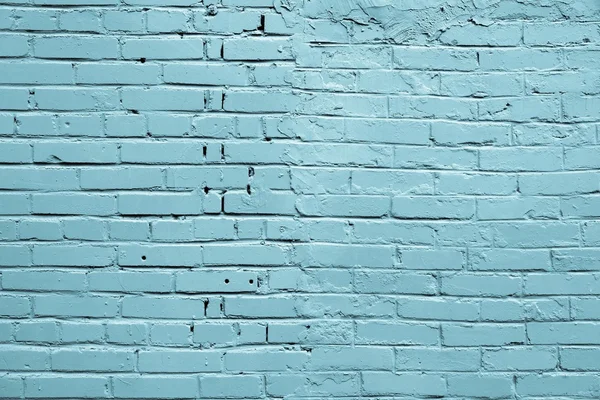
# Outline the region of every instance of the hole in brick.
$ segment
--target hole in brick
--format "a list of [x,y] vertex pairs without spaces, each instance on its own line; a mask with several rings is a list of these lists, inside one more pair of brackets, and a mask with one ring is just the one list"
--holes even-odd
[[225,92],[224,94],[223,92],[221,97],[222,102],[221,105],[221,109],[224,109],[224,104],[226,96]]
[[512,105],[510,103],[506,103],[506,107],[510,107]]
[[258,31],[264,32],[265,26],[265,15],[263,14],[260,19],[260,24],[257,28]]
[[221,160],[225,160],[225,155],[224,150],[225,152],[224,144],[221,144]]
[[268,137],[267,136],[264,140],[267,142],[270,142],[272,139]]
[[190,332],[194,333],[192,332],[194,332],[194,327],[192,324],[190,327]]
[[209,193],[210,189],[211,188],[205,187],[204,188],[204,193],[207,194]]
[[251,278],[249,281],[249,284],[253,284],[254,282],[253,278],[252,280]]
[[248,184],[246,189],[249,196],[250,194],[251,196],[251,188],[249,184]]
[[144,262],[147,258],[145,255],[142,255],[141,258]]
[[249,177],[253,177],[255,173],[255,171],[253,167],[249,167],[248,170],[248,175]]
[[309,329],[310,329],[311,326],[310,325],[306,325],[306,328]]
[[225,213],[225,199],[223,195],[221,198],[221,212],[224,213]]
[[204,313],[205,317],[207,314],[207,310],[210,302],[207,298],[205,301],[204,299]]
[[220,57],[223,58],[224,58],[224,42],[221,46],[220,53]]
[[131,112],[133,114],[138,115],[139,113],[139,111],[137,110],[132,110],[134,109],[128,111]]
[[203,146],[203,156],[206,157],[207,155],[207,146]]
[[147,134],[147,137],[152,137],[152,133],[151,132],[147,132],[146,136]]
[[444,7],[440,7],[440,11],[443,12],[445,11],[445,8]]
[[146,62],[146,58],[143,57],[139,60],[141,64],[142,62],[142,64]]
[[229,284],[230,280],[229,282],[229,279],[226,279],[224,280],[225,284]]

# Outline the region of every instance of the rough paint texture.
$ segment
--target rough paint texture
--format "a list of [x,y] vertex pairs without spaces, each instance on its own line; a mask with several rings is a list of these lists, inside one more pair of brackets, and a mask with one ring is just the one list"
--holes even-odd
[[597,123],[600,119],[600,2],[596,0],[407,0],[204,0],[7,0],[0,7],[0,397],[59,399],[421,399],[563,399],[600,397],[600,153]]

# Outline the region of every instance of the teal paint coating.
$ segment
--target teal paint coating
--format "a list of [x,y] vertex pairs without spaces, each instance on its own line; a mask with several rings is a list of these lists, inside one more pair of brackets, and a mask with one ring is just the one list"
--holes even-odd
[[165,0],[13,0],[0,5],[0,398],[83,399],[384,399],[596,399],[600,397],[600,144],[599,1],[452,1]]

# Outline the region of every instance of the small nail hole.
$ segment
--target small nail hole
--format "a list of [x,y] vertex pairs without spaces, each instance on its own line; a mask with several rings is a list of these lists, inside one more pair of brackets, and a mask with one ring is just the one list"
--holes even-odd
[[144,255],[140,257],[142,258],[141,259],[145,261],[147,257]]
[[225,281],[225,284],[228,284],[230,282],[229,279],[225,279],[224,283]]
[[249,281],[250,284],[253,284],[254,282],[253,278],[252,280],[251,278]]

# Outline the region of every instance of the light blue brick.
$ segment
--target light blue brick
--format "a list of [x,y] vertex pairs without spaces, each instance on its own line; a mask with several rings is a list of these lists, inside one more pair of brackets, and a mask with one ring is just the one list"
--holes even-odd
[[100,13],[98,11],[86,10],[82,11],[76,10],[78,11],[69,11],[61,13],[59,19],[59,29],[64,31],[87,32],[97,32],[101,31],[101,26],[102,22]]
[[501,398],[511,396],[513,392],[513,380],[511,376],[496,374],[484,375],[464,374],[462,375],[450,375],[447,377],[448,389],[448,394],[458,396],[478,396],[492,398]]
[[363,369],[376,370],[390,370],[394,362],[394,354],[391,348],[384,348],[360,346],[348,348],[332,346],[330,347],[317,347],[312,350],[310,358],[311,362],[311,369],[318,370],[359,370]]
[[12,220],[0,220],[0,240],[9,241],[16,240],[17,236],[17,225],[16,221]]
[[189,136],[191,131],[191,117],[184,115],[179,115],[171,113],[165,114],[151,113],[153,114],[148,115],[148,125],[150,133],[154,136]]
[[203,372],[221,372],[221,360],[224,353],[215,351],[181,350],[168,350],[166,351],[143,351],[139,353],[139,359],[138,363],[140,372],[148,372],[153,373],[157,372],[180,373]]
[[65,321],[60,323],[61,337],[61,343],[98,343],[104,340],[105,332],[105,327],[102,323],[90,322],[67,322]]
[[444,346],[455,346],[459,347],[466,346],[499,346],[524,344],[526,339],[525,324],[505,324],[501,325],[480,323],[478,324],[442,324],[442,338]]
[[29,84],[33,83],[42,84],[73,84],[74,70],[71,65],[64,63],[54,63],[50,62],[38,63],[22,63],[9,62],[0,64],[1,82],[9,84]]
[[0,266],[6,266],[10,267],[21,266],[27,266],[31,265],[31,251],[29,246],[17,245],[0,245]]
[[[486,370],[495,371],[501,371],[554,370],[558,362],[558,355],[556,350],[552,348],[522,347],[520,348],[490,349],[484,350],[482,360],[483,365]],[[561,352],[561,360],[564,360],[564,353]]]
[[25,297],[9,296],[4,295],[2,299],[2,305],[0,309],[0,315],[4,316],[13,317],[24,317],[30,314],[31,308],[31,304],[29,298]]
[[49,343],[54,343],[58,342],[59,335],[58,330],[58,323],[51,321],[32,321],[28,322],[21,322],[17,325],[15,337],[17,342]]
[[459,348],[439,349],[432,347],[405,347],[396,349],[396,369],[401,370],[444,371],[478,371],[480,363],[480,354],[478,350],[474,349]]
[[191,37],[190,38],[168,37],[163,39],[157,38],[144,38],[136,39],[132,38],[124,40],[122,46],[122,54],[125,59],[133,59],[146,58],[150,60],[155,59],[201,59],[203,56],[203,50],[204,44],[203,39]]
[[153,32],[175,32],[190,31],[190,29],[192,18],[192,14],[188,11],[152,9],[146,12],[148,31]]
[[150,342],[155,345],[169,346],[180,347],[178,346],[184,347],[188,346],[191,342],[190,336],[191,328],[190,326],[179,324],[153,324],[150,328]]
[[146,245],[128,244],[119,246],[119,256],[118,263],[122,266],[192,266],[202,264],[203,256],[203,247],[196,245]]
[[21,239],[53,240],[61,240],[63,236],[59,220],[45,220],[25,219],[18,222],[19,231],[19,235]]
[[166,220],[160,221],[152,222],[151,226],[152,236],[153,239],[159,241],[192,241],[194,236],[193,233],[193,225],[192,221],[173,221]]
[[86,277],[84,273],[78,272],[52,271],[21,271],[9,270],[2,273],[2,285],[4,289],[9,290],[54,291],[83,291],[85,288]]
[[599,382],[597,376],[590,375],[586,376],[578,375],[573,376],[566,374],[530,374],[517,379],[516,386],[517,394],[528,396],[562,396],[564,395],[597,397],[600,393],[597,386]]
[[185,319],[200,319],[204,317],[204,311],[205,303],[203,299],[193,298],[182,298],[150,297],[146,296],[144,297],[126,297],[122,303],[122,315],[125,317],[150,318]]
[[258,277],[257,273],[249,271],[231,270],[204,270],[206,271],[183,272],[176,275],[176,291],[189,293],[234,292],[256,292],[258,285]]
[[416,297],[414,298],[399,298],[397,301],[398,309],[398,315],[405,319],[445,320],[470,321],[476,321],[479,317],[479,303],[466,300],[455,300],[451,298],[441,298],[433,299]]
[[363,380],[363,389],[367,395],[404,395],[434,397],[442,397],[447,393],[446,382],[443,376],[438,374],[417,374],[413,373],[407,374],[397,374],[390,372],[365,372],[362,374]]
[[199,215],[203,213],[203,196],[198,193],[159,193],[154,194],[139,192],[137,193],[133,192],[131,193],[120,193],[118,199],[118,210],[121,215]]
[[437,345],[439,342],[439,327],[435,324],[412,323],[383,321],[366,321],[356,323],[356,344],[369,345]]
[[257,398],[264,395],[264,384],[263,379],[259,376],[241,376],[205,375],[200,378],[201,395],[204,397],[225,398],[237,398],[252,397]]
[[[142,11],[128,10],[109,10],[104,13],[104,26],[107,30],[112,31],[141,32],[144,28],[144,14]],[[97,0],[100,1],[113,1],[111,0]]]
[[170,273],[154,272],[145,272],[140,275],[139,273],[127,271],[112,272],[106,271],[98,271],[88,273],[89,289],[95,291],[122,292],[149,292],[166,293],[171,291],[171,283],[172,277]]
[[118,50],[118,42],[116,38],[110,37],[70,36],[41,36],[34,39],[34,55],[39,58],[76,59],[113,59],[117,58]]
[[246,351],[227,351],[224,357],[224,362],[225,370],[237,372],[251,369],[259,371],[299,370],[305,369],[311,357],[306,351],[284,351],[280,350],[264,351],[257,352],[252,350]]
[[95,349],[97,348],[78,348],[74,349],[63,349],[52,351],[52,371],[73,371],[82,372],[86,371],[97,372],[105,371],[106,372],[133,372],[135,361],[135,355],[133,350]]
[[77,170],[71,169],[46,168],[42,169],[24,168],[17,167],[13,168],[3,168],[2,173],[6,175],[0,183],[0,187],[4,189],[39,190],[78,190],[79,186],[77,174]]
[[75,163],[98,164],[107,164],[116,163],[117,159],[117,145],[109,143],[86,143],[42,142],[34,145],[34,161],[41,163]]
[[121,240],[139,240],[146,241],[149,237],[149,223],[145,221],[135,220],[129,220],[124,219],[120,220],[113,220],[108,222],[110,239]]
[[66,114],[61,114],[58,119],[58,132],[62,135],[69,137],[70,136],[102,136],[103,130],[103,122],[99,115]]
[[107,342],[113,343],[134,345],[135,344],[143,344],[147,343],[148,333],[147,325],[143,323],[111,323],[106,325],[106,334]]
[[84,244],[80,245],[66,244],[49,244],[45,245],[41,244],[33,246],[33,264],[43,266],[47,265],[54,266],[78,266],[97,267],[110,266],[115,262],[116,256],[115,248],[106,246]]
[[117,315],[119,306],[117,297],[101,296],[87,296],[83,297],[75,295],[39,295],[34,297],[34,315],[44,317],[49,316],[66,317],[91,317],[89,318],[114,317]]
[[24,371],[41,371],[48,370],[50,365],[50,354],[48,350],[40,348],[33,348],[29,349],[15,346],[3,346],[0,350],[0,354],[3,360],[3,370]]
[[67,219],[63,221],[63,230],[65,239],[70,239],[94,241],[100,241],[105,240],[107,236],[106,231],[106,225],[104,221],[95,219]]
[[[2,150],[0,154],[0,162],[9,164],[13,164],[30,163],[32,159],[32,151],[31,146],[25,143],[0,143],[0,149]],[[13,96],[10,92],[5,94],[9,96]]]
[[268,322],[269,332],[268,343],[289,343],[312,344],[327,344],[338,345],[340,344],[347,345],[351,343],[353,338],[353,331],[351,323],[346,321],[316,320],[305,320],[307,321],[285,322]]
[[197,378],[192,376],[145,376],[135,375],[115,379],[113,388],[115,396],[123,398],[138,398],[159,397],[165,399],[194,398],[198,396],[198,385]]
[[108,396],[110,391],[110,382],[108,377],[92,376],[75,376],[63,375],[61,376],[28,376],[25,380],[25,397],[32,398],[58,398],[65,397],[92,398],[104,398]]

